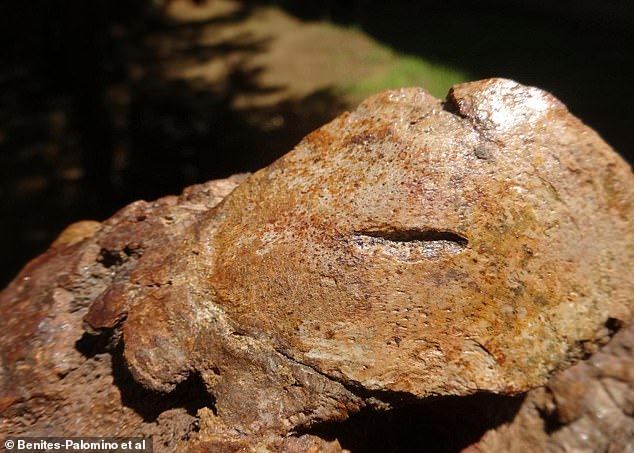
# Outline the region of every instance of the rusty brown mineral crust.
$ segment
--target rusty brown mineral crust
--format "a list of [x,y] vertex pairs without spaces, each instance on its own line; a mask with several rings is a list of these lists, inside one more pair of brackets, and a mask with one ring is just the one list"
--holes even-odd
[[[189,188],[179,197],[133,203],[102,224],[85,222],[66,231],[46,253],[31,262],[0,295],[0,393],[0,433],[18,435],[153,435],[159,451],[341,451],[339,443],[297,433],[319,422],[342,420],[365,407],[383,409],[436,396],[466,396],[480,391],[512,396],[532,390],[526,403],[545,412],[544,386],[554,374],[597,350],[634,317],[634,176],[629,166],[595,133],[546,92],[499,78],[457,85],[442,102],[418,87],[380,93],[310,134],[284,157],[249,177],[240,176]],[[634,434],[631,406],[634,396],[634,368],[621,376],[624,387],[613,386],[622,402],[619,436]],[[555,399],[566,394],[556,383],[582,364],[551,378],[552,404],[573,416],[560,415],[562,424],[578,421],[589,407]],[[175,403],[181,383],[197,377],[209,402],[189,410]],[[508,430],[491,433],[476,447],[490,452],[509,447]],[[152,400],[151,411],[129,404],[141,394]],[[544,431],[527,441],[547,444],[548,432]],[[605,434],[607,428],[596,422],[593,428]]]

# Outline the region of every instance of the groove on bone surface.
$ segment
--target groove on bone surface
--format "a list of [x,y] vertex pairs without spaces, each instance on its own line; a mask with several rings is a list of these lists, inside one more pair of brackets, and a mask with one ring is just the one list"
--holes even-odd
[[455,254],[462,252],[468,245],[468,239],[452,231],[429,229],[427,230],[408,230],[370,231],[358,232],[352,235],[352,241],[356,248],[365,253],[375,254],[382,253],[404,261],[415,261],[423,259],[432,259]]

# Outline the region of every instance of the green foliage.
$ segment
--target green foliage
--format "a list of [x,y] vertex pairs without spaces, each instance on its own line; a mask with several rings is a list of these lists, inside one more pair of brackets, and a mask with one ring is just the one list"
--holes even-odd
[[444,98],[449,88],[454,84],[466,81],[471,78],[467,72],[444,64],[432,62],[420,57],[398,54],[382,46],[369,53],[366,57],[367,64],[376,66],[375,74],[350,85],[344,90],[346,94],[354,99],[361,99],[385,89],[418,86],[425,88],[433,95],[440,98]]

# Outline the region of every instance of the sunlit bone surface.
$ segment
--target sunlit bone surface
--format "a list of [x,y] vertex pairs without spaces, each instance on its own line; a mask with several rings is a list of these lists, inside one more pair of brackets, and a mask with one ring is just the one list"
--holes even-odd
[[[140,235],[124,241],[112,231],[114,220],[95,233],[104,260],[124,254],[137,257],[133,266],[125,266],[89,307],[84,319],[89,333],[120,332],[125,362],[135,380],[148,389],[167,392],[192,375],[199,375],[215,401],[217,420],[203,425],[203,435],[232,438],[278,436],[319,421],[341,419],[365,406],[386,408],[397,402],[442,395],[467,395],[482,391],[514,395],[544,384],[554,371],[567,367],[609,339],[612,327],[632,320],[634,288],[629,270],[634,262],[634,178],[630,169],[602,140],[548,93],[503,79],[492,79],[455,86],[443,102],[416,88],[389,91],[375,96],[306,137],[293,151],[247,179],[215,207],[187,216],[187,225],[158,243]],[[179,222],[173,215],[166,222]]]

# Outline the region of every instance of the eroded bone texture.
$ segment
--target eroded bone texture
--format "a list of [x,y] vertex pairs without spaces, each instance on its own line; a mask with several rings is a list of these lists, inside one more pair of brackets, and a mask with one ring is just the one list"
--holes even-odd
[[[602,449],[631,447],[634,370],[632,363],[634,300],[634,224],[634,177],[628,165],[549,93],[507,80],[491,79],[454,86],[444,102],[417,88],[389,91],[375,96],[307,136],[295,149],[260,172],[190,187],[180,196],[130,204],[104,223],[84,222],[69,227],[45,254],[33,260],[0,295],[0,388],[1,432],[18,435],[153,435],[158,450],[192,449],[198,451],[342,451],[337,439],[320,438],[312,427],[342,420],[361,410],[371,411],[486,393],[514,396],[528,392],[513,421],[487,433],[473,448],[488,451],[577,448],[585,442]],[[617,340],[596,353],[622,327]]]

